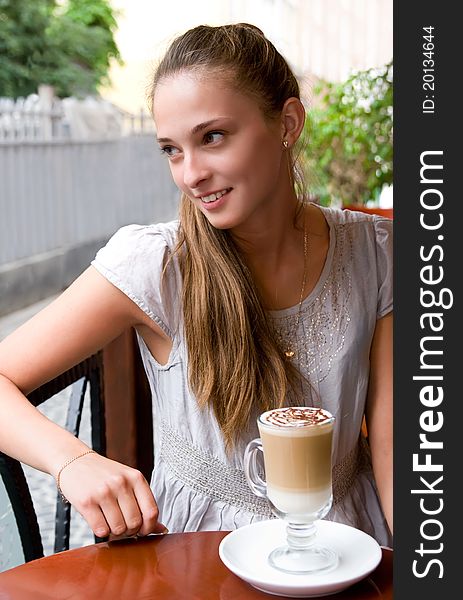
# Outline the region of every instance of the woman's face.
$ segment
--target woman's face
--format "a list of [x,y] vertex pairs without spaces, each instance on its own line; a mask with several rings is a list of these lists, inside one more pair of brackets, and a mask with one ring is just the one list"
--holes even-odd
[[281,123],[278,119],[271,121],[265,118],[258,104],[250,97],[235,90],[221,79],[212,75],[200,76],[186,71],[163,79],[158,83],[154,97],[154,117],[159,145],[163,153],[167,155],[173,178],[176,184],[204,214],[215,228],[228,229],[258,221],[287,193],[289,180],[287,163],[282,144],[283,135]]

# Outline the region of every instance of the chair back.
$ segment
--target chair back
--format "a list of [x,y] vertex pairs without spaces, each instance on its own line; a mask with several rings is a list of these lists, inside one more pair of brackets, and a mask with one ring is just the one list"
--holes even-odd
[[43,556],[43,546],[37,518],[27,482],[20,463],[0,452],[0,572],[4,570]]
[[[41,534],[28,483],[21,464],[16,460],[0,452],[0,571],[34,559],[41,558],[44,554]],[[95,354],[33,391],[28,398],[33,405],[39,406],[55,395],[71,386],[71,393],[67,410],[66,429],[74,435],[79,436],[81,420],[86,392],[89,386],[91,431],[92,448],[105,456],[106,450],[103,372],[103,351]],[[55,535],[54,552],[69,549],[71,512],[71,505],[63,502],[60,495],[56,493]],[[94,541],[101,541],[99,537]]]

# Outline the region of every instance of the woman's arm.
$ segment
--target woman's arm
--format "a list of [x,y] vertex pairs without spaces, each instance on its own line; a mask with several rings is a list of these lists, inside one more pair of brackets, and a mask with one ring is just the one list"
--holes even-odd
[[[80,440],[42,415],[27,399],[25,395],[97,351],[130,327],[138,325],[148,326],[156,333],[156,327],[133,302],[94,269],[90,267],[56,300],[0,343],[0,449],[7,454],[55,477],[66,461],[86,451],[88,447]],[[103,537],[112,533],[116,535],[160,531],[165,528],[157,521],[158,510],[149,486],[143,476],[136,470],[96,454],[88,454],[66,467],[60,477],[61,488],[68,499],[85,518],[96,535]]]
[[392,352],[393,330],[393,316],[392,312],[377,321],[370,356],[370,379],[366,410],[366,421],[369,441],[372,455],[373,469],[383,510],[391,531],[393,531],[393,359]]

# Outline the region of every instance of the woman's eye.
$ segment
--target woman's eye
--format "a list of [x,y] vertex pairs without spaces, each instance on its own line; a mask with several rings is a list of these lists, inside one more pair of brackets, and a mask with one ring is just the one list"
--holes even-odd
[[223,137],[223,133],[216,131],[211,131],[213,132],[208,132],[204,137],[204,141],[207,145],[208,144],[214,143],[220,141]]
[[172,157],[178,154],[179,150],[173,146],[170,146],[168,145],[160,148],[161,153],[167,155],[168,157]]

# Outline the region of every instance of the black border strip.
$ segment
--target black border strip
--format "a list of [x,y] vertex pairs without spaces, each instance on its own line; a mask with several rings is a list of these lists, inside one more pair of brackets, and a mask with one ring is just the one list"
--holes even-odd
[[[459,563],[461,495],[457,481],[462,478],[459,460],[463,455],[460,445],[462,393],[456,374],[463,369],[459,344],[463,331],[459,316],[461,308],[457,291],[457,272],[462,273],[463,252],[459,243],[462,200],[459,183],[461,147],[460,82],[463,31],[456,13],[458,3],[422,1],[418,2],[398,2],[394,1],[394,217],[395,239],[394,432],[394,600],[452,598],[462,573]],[[426,470],[426,460],[437,470]],[[415,470],[412,462],[416,454]]]

